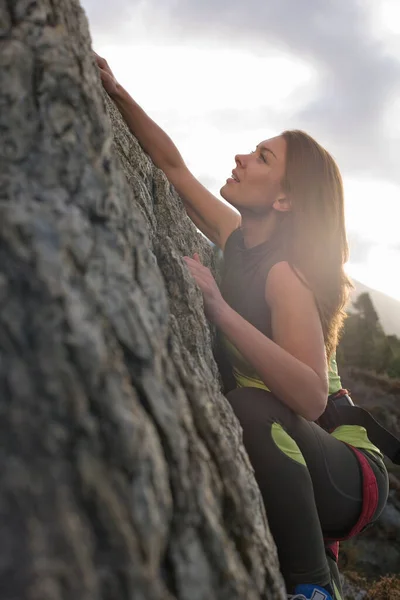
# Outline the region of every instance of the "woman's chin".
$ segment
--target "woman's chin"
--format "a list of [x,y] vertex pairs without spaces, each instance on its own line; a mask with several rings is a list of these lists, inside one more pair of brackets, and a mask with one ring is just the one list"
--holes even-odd
[[230,187],[230,183],[226,183],[221,187],[220,192],[220,194],[226,201],[230,203],[230,197],[231,195],[229,191]]
[[227,183],[226,183],[220,188],[220,192],[219,192],[222,197],[226,200],[227,200],[226,195],[226,193]]

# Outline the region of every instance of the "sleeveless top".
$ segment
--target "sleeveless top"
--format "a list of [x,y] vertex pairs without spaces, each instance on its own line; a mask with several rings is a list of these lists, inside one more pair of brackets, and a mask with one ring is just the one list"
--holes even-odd
[[[222,296],[231,307],[245,319],[266,336],[272,339],[271,320],[271,314],[265,299],[265,284],[270,270],[276,263],[286,259],[276,237],[249,249],[245,248],[242,230],[237,228],[229,237],[224,248],[224,260],[220,288]],[[258,387],[267,389],[259,376],[235,347],[225,336],[220,335],[220,354],[224,359],[222,373],[224,387],[231,389],[235,387]]]
[[[242,230],[238,228],[231,233],[226,243],[224,251],[224,259],[220,289],[223,298],[234,310],[270,339],[273,339],[271,324],[271,313],[265,298],[265,288],[268,275],[274,265],[287,259],[277,236],[251,248],[245,248]],[[270,391],[258,374],[235,347],[223,334],[219,333],[217,342],[216,357],[221,375],[225,394],[237,387],[255,387]],[[381,453],[369,440],[363,427],[343,425],[333,432],[333,436],[357,447]],[[337,368],[336,358],[333,354],[328,367],[329,395],[339,391],[342,387]]]
[[[226,243],[224,253],[224,263],[220,288],[223,297],[228,304],[245,319],[266,336],[273,340],[271,325],[271,314],[265,299],[265,288],[268,275],[272,267],[279,262],[287,260],[276,236],[252,248],[245,248],[242,229],[236,229],[229,237]],[[234,387],[258,387],[264,389],[269,389],[236,348],[225,336],[220,336],[220,344],[221,352],[226,354],[228,359],[231,364],[232,372],[236,385]],[[338,374],[336,361],[333,355],[329,367],[329,395],[341,390],[341,382]],[[227,387],[232,388],[232,380]]]

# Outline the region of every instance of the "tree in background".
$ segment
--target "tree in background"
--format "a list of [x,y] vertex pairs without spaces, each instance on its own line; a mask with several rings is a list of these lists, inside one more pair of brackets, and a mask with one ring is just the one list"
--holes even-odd
[[391,349],[392,356],[387,369],[387,373],[390,377],[395,378],[400,378],[400,340],[396,335],[387,336],[388,343]]
[[338,359],[341,364],[348,366],[352,366],[382,374],[386,374],[392,377],[400,377],[400,340],[394,335],[386,336],[370,296],[368,293],[361,293],[353,304],[346,320],[342,338],[338,350]]

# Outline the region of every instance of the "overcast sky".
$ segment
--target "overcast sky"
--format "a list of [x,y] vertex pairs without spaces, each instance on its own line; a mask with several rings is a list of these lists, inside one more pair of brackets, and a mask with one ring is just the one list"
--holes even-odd
[[234,166],[233,155],[253,149],[258,142],[288,128],[304,128],[326,147],[336,158],[344,176],[347,221],[351,251],[349,272],[363,282],[400,299],[400,0],[177,0],[82,0],[88,15],[95,49],[107,59],[120,81],[143,107],[172,136],[195,175],[216,194]]

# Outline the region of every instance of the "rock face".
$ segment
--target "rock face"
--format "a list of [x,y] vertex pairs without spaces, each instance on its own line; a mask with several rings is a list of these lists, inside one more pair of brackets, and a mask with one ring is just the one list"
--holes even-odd
[[0,599],[59,600],[188,599],[192,600],[284,598],[275,549],[267,526],[260,495],[242,445],[239,426],[219,388],[217,369],[211,352],[211,335],[203,314],[201,296],[189,276],[181,256],[198,251],[207,265],[212,263],[210,250],[184,213],[182,205],[163,174],[152,165],[103,93],[93,60],[85,15],[76,0],[0,0],[0,405],[1,409],[0,486]]

